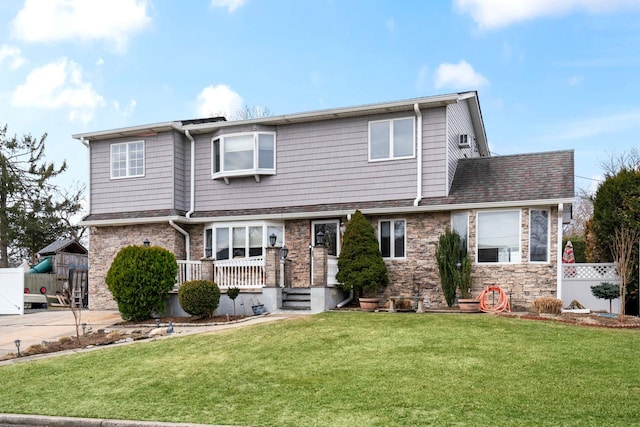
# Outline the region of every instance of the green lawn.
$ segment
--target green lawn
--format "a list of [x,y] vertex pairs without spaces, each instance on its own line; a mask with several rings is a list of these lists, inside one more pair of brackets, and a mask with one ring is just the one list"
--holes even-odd
[[640,331],[608,330],[480,315],[429,315],[346,312],[332,312],[310,317],[244,328],[217,334],[189,336],[9,366],[0,367],[0,412],[107,418],[268,426],[510,425],[640,425]]

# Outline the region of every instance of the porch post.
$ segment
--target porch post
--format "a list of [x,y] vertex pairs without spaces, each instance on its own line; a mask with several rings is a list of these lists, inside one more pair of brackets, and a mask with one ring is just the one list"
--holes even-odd
[[265,287],[277,287],[279,283],[279,255],[280,247],[265,247]]
[[201,271],[202,276],[201,279],[203,280],[207,280],[214,281],[213,266],[213,264],[214,260],[210,258],[203,258],[199,261],[201,261],[202,273]]
[[315,246],[313,252],[313,280],[312,287],[327,287],[327,248],[323,246]]

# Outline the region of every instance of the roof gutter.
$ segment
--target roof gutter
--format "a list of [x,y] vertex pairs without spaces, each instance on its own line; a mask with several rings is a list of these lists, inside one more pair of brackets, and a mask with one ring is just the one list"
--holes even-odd
[[422,136],[422,114],[418,103],[414,103],[414,110],[416,114],[417,120],[417,156],[416,154],[417,169],[416,176],[417,174],[416,183],[416,198],[413,203],[414,206],[419,206],[422,196],[422,143],[423,145]]
[[[188,218],[177,216],[170,216],[150,218],[81,221],[80,225],[87,226],[117,226],[166,222],[170,220],[188,224],[200,224],[212,222],[224,222],[235,221],[308,219],[312,214],[314,218],[330,218],[344,216],[353,214],[353,207],[328,211],[304,211],[285,213],[259,214],[249,215],[235,215],[208,217]],[[388,214],[432,212],[443,212],[455,210],[486,209],[502,209],[538,206],[551,206],[559,203],[572,204],[574,199],[572,197],[564,198],[537,200],[507,201],[478,203],[466,203],[395,207],[365,208],[359,210],[364,214]]]

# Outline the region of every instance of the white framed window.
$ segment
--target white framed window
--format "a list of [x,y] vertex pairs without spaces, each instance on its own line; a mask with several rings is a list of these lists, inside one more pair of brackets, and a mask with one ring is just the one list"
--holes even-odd
[[341,247],[340,232],[339,234],[340,224],[340,220],[324,220],[322,221],[312,221],[312,234],[311,243],[313,247],[318,243],[316,240],[319,232],[323,232],[323,244],[327,249],[328,255],[335,256],[339,256]]
[[549,263],[550,222],[550,214],[549,210],[543,209],[530,209],[529,240],[529,261],[532,262]]
[[134,141],[130,142],[111,144],[110,148],[111,156],[111,179],[135,177],[142,177],[145,173],[145,146],[144,141]]
[[469,247],[468,243],[468,231],[469,217],[468,212],[452,212],[451,217],[451,229],[457,232],[467,248]]
[[275,132],[253,132],[227,135],[212,139],[212,179],[223,178],[255,175],[258,182],[260,175],[274,175],[276,170],[275,157],[276,136]]
[[410,158],[415,157],[415,126],[414,117],[387,120],[373,121],[369,122],[369,160],[374,161]]
[[209,258],[213,257],[217,260],[225,260],[235,258],[246,258],[259,257],[264,255],[264,248],[270,245],[269,238],[272,234],[276,234],[276,246],[281,247],[284,243],[284,224],[260,222],[240,222],[238,223],[224,223],[212,224],[205,228],[205,244],[204,251],[205,257]]
[[396,219],[394,220],[383,220],[379,221],[379,236],[380,248],[383,258],[393,258],[397,259],[406,257],[406,221],[403,219]]
[[483,211],[477,213],[477,263],[519,263],[521,260],[520,236],[521,230],[521,217],[520,210],[503,210],[499,211]]

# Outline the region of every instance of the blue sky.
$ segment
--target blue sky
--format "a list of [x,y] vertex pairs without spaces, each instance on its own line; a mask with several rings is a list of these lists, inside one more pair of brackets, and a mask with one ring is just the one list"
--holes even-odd
[[60,182],[64,186],[88,180],[87,151],[71,134],[234,112],[243,104],[265,106],[275,115],[396,100],[478,89],[489,144],[495,155],[574,148],[576,187],[589,188],[602,173],[600,163],[614,154],[639,146],[640,120],[640,0],[510,0],[392,1],[354,0],[107,0],[11,0],[0,2],[0,124],[8,124],[10,134],[48,134],[47,160],[69,162],[69,170]]

